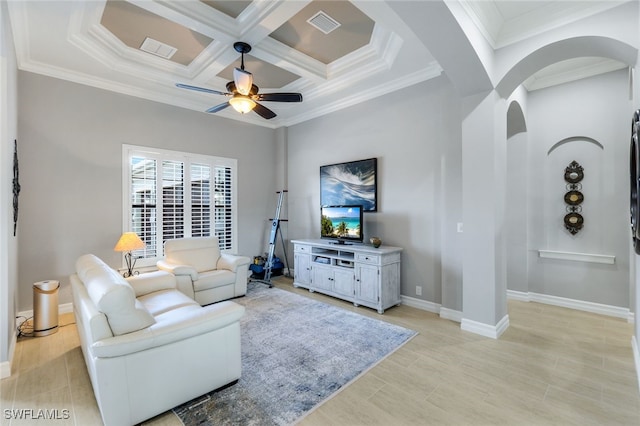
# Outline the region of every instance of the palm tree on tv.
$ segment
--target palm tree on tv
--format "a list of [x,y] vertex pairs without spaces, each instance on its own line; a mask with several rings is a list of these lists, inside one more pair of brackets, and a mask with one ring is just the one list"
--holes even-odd
[[347,235],[349,230],[347,225],[346,222],[343,221],[339,223],[337,227],[336,232],[339,236],[343,236]]
[[325,236],[328,235],[332,235],[334,231],[332,222],[331,221],[327,216],[323,215],[322,214],[321,221],[321,235]]

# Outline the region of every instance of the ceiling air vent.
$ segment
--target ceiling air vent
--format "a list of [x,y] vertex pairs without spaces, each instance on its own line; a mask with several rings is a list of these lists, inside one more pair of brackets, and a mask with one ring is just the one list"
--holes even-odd
[[307,20],[307,22],[325,34],[328,34],[340,26],[341,24],[324,12],[320,11]]
[[140,47],[140,51],[141,50],[166,59],[169,59],[176,53],[177,49],[169,45],[160,42],[149,37],[146,37],[144,41]]

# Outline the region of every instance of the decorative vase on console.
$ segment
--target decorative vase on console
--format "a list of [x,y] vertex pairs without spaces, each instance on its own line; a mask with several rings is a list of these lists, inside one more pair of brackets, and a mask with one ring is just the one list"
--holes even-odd
[[374,248],[378,248],[382,243],[381,239],[377,237],[371,237],[370,239],[370,243],[372,244]]

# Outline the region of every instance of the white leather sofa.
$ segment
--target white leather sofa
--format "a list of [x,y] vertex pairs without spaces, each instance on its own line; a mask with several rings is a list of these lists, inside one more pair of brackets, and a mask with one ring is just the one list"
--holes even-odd
[[192,237],[167,240],[164,245],[165,258],[157,262],[157,267],[176,276],[179,290],[195,300],[202,305],[206,305],[240,296],[246,295],[249,264],[251,260],[247,257],[221,253],[217,237]]
[[79,258],[76,263],[76,273],[71,276],[74,311],[83,354],[103,421],[106,426],[134,425],[208,392],[236,381],[241,376],[240,321],[245,307],[229,301],[203,307],[176,289],[176,277],[162,270],[125,279],[96,256],[88,254]]

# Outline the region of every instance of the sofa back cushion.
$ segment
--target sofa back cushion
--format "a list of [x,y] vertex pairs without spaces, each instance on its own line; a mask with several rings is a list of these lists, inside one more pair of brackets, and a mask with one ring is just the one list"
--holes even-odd
[[149,312],[136,298],[133,288],[118,272],[111,268],[96,256],[89,254],[80,257],[76,263],[76,272],[86,287],[88,295],[99,311],[105,314],[110,327],[114,335],[121,335],[145,328],[155,323],[155,319]]
[[193,237],[189,238],[183,238],[168,240],[165,243],[165,257],[170,263],[192,266],[198,273],[217,269],[217,264],[220,257],[220,251],[217,237]]

